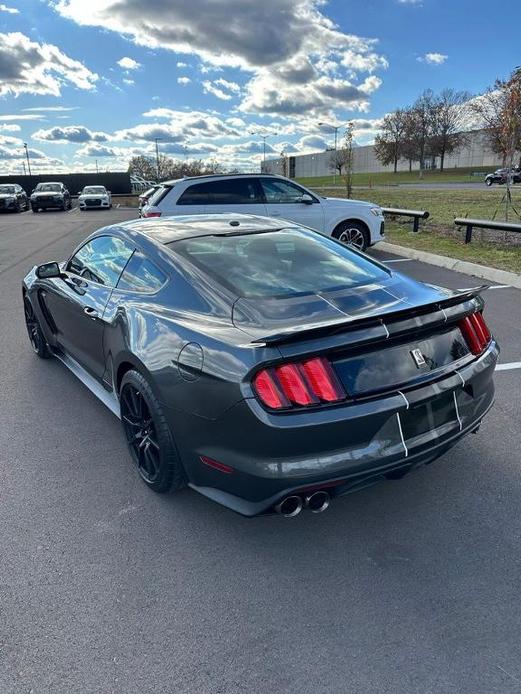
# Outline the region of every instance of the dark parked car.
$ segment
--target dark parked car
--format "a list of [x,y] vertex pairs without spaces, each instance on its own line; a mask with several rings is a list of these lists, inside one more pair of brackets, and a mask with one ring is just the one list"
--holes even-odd
[[24,189],[19,184],[0,184],[0,211],[7,211],[20,212],[28,209],[29,205],[27,195]]
[[[502,185],[507,182],[507,177],[511,169],[505,168],[501,168],[492,173],[487,175],[485,179],[486,185],[489,186],[493,185],[495,183]],[[521,170],[517,167],[511,170],[512,176],[512,183],[521,183]]]
[[70,193],[64,184],[60,182],[47,182],[38,184],[32,193],[30,199],[32,211],[36,213],[41,209],[48,209],[55,208],[63,210],[71,209],[72,203]]
[[287,516],[296,515],[304,505],[316,512],[326,509],[331,499],[380,480],[400,478],[415,467],[432,462],[470,432],[475,432],[494,401],[493,373],[499,350],[485,323],[480,290],[454,291],[416,282],[333,239],[283,220],[245,215],[220,214],[133,221],[104,228],[91,235],[65,262],[35,266],[23,281],[25,317],[33,350],[41,357],[59,356],[121,419],[132,457],[144,482],[157,493],[188,486],[238,512],[249,516],[277,511]]

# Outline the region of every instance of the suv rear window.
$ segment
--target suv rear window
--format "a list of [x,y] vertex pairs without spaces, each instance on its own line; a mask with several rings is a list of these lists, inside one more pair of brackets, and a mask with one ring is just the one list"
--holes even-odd
[[172,189],[174,185],[161,185],[151,196],[146,203],[149,205],[156,205],[160,203],[163,199]]
[[388,276],[382,268],[340,244],[315,232],[300,228],[290,228],[279,231],[250,234],[218,235],[179,240],[169,244],[174,252],[195,265],[239,296],[248,298],[257,297],[276,297],[302,295],[352,287],[380,280]]
[[179,199],[177,205],[207,205],[258,204],[263,202],[259,185],[256,179],[252,178],[238,178],[202,182],[189,186]]

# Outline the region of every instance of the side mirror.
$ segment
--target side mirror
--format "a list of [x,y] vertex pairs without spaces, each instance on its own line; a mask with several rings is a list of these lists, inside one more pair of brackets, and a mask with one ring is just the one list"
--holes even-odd
[[38,266],[36,269],[36,274],[39,279],[43,279],[56,278],[61,277],[62,273],[58,263],[56,262],[49,262]]
[[301,196],[300,201],[304,204],[308,204],[306,205],[313,204],[313,199],[309,194],[305,193]]

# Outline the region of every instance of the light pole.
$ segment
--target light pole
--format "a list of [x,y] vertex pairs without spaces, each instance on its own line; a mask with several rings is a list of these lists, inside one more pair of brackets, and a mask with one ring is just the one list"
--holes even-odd
[[[337,146],[338,130],[343,126],[335,126],[335,125],[323,122],[319,122],[318,124],[319,126],[328,127],[334,130],[335,135],[334,140],[334,145],[335,157],[336,155],[337,150]],[[335,160],[334,179],[334,185],[336,185],[336,162]]]
[[250,134],[253,135],[260,136],[263,141],[263,164],[265,164],[266,158],[266,140],[267,138],[272,136],[272,133],[264,134],[259,133],[261,132],[255,131],[250,131]]
[[27,162],[29,174],[30,176],[32,175],[31,171],[29,154],[28,150],[28,146],[27,143],[24,142],[23,144],[25,151]]
[[158,182],[159,184],[160,174],[159,153],[158,146],[158,141],[162,140],[162,138],[156,138],[158,137],[154,138],[155,143],[156,159],[157,183]]

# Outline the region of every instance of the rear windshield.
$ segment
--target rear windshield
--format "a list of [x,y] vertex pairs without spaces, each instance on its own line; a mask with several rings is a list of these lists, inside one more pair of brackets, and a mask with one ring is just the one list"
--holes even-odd
[[331,239],[314,232],[299,228],[292,228],[281,231],[224,236],[210,236],[179,240],[169,244],[173,251],[198,267],[221,284],[228,287],[239,296],[248,298],[292,296],[329,291],[370,283],[387,277],[386,272],[377,265]]
[[148,205],[157,205],[168,193],[173,187],[173,185],[166,186],[162,186],[157,189],[151,196],[148,200]]
[[36,189],[37,191],[50,192],[60,192],[61,188],[60,184],[44,183],[42,184],[38,184]]

